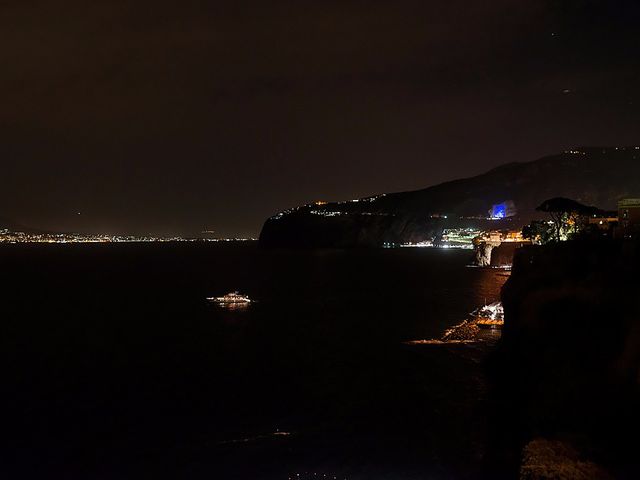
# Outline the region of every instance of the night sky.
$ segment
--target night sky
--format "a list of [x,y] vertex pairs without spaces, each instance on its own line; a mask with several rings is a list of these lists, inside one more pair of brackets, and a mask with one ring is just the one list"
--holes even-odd
[[578,145],[640,144],[640,1],[509,0],[476,1],[374,0],[307,1],[83,0],[51,1],[9,0],[0,5],[0,106],[0,216],[34,227],[82,232],[188,234],[211,228],[221,235],[257,235],[264,219],[279,210],[314,200],[341,200],[377,193],[421,188],[455,178],[477,174],[502,163],[531,160]]

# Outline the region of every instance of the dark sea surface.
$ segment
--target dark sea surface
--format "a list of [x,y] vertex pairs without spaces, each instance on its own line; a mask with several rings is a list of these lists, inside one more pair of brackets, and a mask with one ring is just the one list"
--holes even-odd
[[[477,478],[482,471],[490,428],[486,413],[486,390],[482,361],[488,346],[406,346],[402,341],[437,337],[479,305],[496,300],[505,277],[494,270],[467,268],[470,251],[415,249],[289,251],[260,249],[254,244],[181,244],[0,245],[0,340],[2,360],[1,478],[129,479],[152,478],[262,479],[315,478],[366,479]],[[258,301],[245,309],[226,310],[208,303],[204,298],[237,290]]]

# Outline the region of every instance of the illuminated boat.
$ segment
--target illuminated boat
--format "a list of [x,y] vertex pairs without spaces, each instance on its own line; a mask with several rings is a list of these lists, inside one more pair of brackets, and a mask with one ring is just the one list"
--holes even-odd
[[225,305],[248,304],[252,302],[252,301],[248,296],[239,294],[239,292],[235,292],[229,293],[221,297],[208,297],[207,300],[218,304]]
[[484,306],[473,312],[474,322],[479,328],[501,328],[504,323],[504,310],[501,302],[499,301]]

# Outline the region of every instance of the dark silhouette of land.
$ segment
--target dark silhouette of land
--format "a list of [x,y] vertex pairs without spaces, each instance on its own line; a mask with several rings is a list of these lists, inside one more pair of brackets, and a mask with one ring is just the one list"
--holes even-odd
[[[520,227],[541,216],[535,209],[545,200],[556,197],[567,197],[586,205],[594,205],[607,210],[615,209],[617,199],[640,195],[640,147],[586,147],[528,162],[507,164],[475,177],[456,180],[417,191],[395,193],[340,203],[310,204],[292,209],[272,217],[265,222],[260,238],[261,244],[265,246],[345,247],[362,246],[378,247],[386,243],[400,243],[421,241],[435,235],[444,228],[471,226],[482,228],[506,228]],[[493,205],[511,200],[515,206],[515,216],[501,221],[484,221]]]

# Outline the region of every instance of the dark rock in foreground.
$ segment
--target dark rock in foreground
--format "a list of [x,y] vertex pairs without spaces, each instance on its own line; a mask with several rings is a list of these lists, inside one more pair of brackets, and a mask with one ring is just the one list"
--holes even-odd
[[640,244],[613,241],[581,242],[576,241],[537,247],[526,247],[516,252],[511,277],[503,288],[502,299],[506,315],[502,341],[492,360],[491,369],[494,386],[493,393],[499,404],[495,417],[504,427],[503,434],[495,451],[516,461],[526,443],[537,437],[558,440],[584,456],[583,460],[603,465],[618,478],[640,478],[640,461],[637,455],[635,438],[640,428],[640,278]]
[[611,480],[611,476],[599,466],[591,461],[583,459],[575,449],[563,442],[555,440],[535,439],[527,444],[523,452],[522,465],[520,469],[520,480],[545,480],[549,479],[564,480]]

